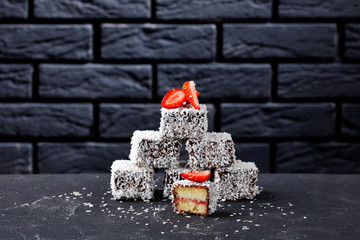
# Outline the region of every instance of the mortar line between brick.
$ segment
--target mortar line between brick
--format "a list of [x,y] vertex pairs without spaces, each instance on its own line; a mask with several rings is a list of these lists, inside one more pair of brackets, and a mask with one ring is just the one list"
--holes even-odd
[[151,0],[151,10],[150,8],[151,14],[151,20],[156,20],[156,0]]
[[[33,136],[35,137],[4,137],[0,138],[0,143],[13,142],[25,143],[40,142],[50,142],[55,143],[66,142],[73,143],[88,142],[111,143],[127,143],[131,141],[131,136],[127,137],[119,138],[115,137],[111,138],[100,138],[96,139],[88,137],[39,137]],[[333,137],[303,137],[271,138],[251,138],[241,139],[233,137],[233,141],[236,143],[268,143],[272,141],[279,143],[299,142],[310,143],[329,143],[333,142],[342,143],[360,143],[360,139],[353,137],[344,136],[335,140]]]
[[[100,103],[123,104],[143,104],[147,103],[152,104],[159,104],[162,97],[163,96],[159,96],[160,98],[151,99],[147,100],[135,99],[113,99],[103,98],[95,99],[73,98],[50,98],[28,99],[2,99],[0,103],[7,104],[23,103],[44,104],[57,104],[76,103],[83,104]],[[273,101],[274,103],[285,104],[291,104],[289,105],[298,104],[315,104],[332,103],[335,101],[332,99],[280,99],[282,100]],[[269,102],[268,99],[231,99],[221,102],[224,103],[247,104],[265,104]],[[340,98],[336,100],[338,101],[356,103],[360,103],[360,99],[356,98]],[[201,101],[208,104],[220,102],[218,100],[210,101],[209,99]]]
[[33,19],[34,17],[34,0],[28,0],[28,18],[26,19]]
[[[91,61],[100,64],[125,64],[129,65],[144,64],[150,64],[154,63],[161,64],[189,64],[212,63],[214,59],[150,59],[139,59],[135,60],[119,59],[98,59]],[[334,60],[326,59],[221,59],[220,61],[216,61],[216,63],[235,63],[242,64],[240,63],[251,64],[269,64],[270,62],[275,63],[298,63],[321,64],[332,63]],[[89,60],[84,60],[64,59],[60,60],[48,59],[41,59],[43,60],[35,59],[0,59],[0,63],[9,64],[13,63],[16,64],[24,63],[22,64],[39,64],[43,63],[52,64],[84,64],[89,62]],[[360,64],[360,59],[351,59],[350,63]]]
[[271,21],[275,21],[274,22],[278,21],[279,17],[278,14],[279,0],[273,0],[272,3],[272,14]]
[[37,144],[39,143],[35,142],[32,142],[32,171],[34,174],[38,174],[39,173],[38,160],[38,148]]
[[[125,24],[143,24],[147,23],[158,24],[192,25],[217,24],[215,23],[224,24],[230,24],[234,23],[243,24],[265,24],[269,23],[269,19],[238,19],[230,20],[228,19],[224,20],[210,19],[186,20],[182,19],[182,20],[175,19],[171,20],[153,19],[144,18],[134,19],[111,19],[107,18],[103,19],[99,18],[70,19],[40,18],[32,18],[30,19],[0,19],[0,24],[31,24],[52,25],[58,24],[62,25],[83,24],[100,24],[104,23]],[[306,25],[311,24],[334,24],[335,22],[342,23],[360,23],[360,19],[356,18],[338,19],[329,18],[325,18],[289,19],[276,19],[270,18],[270,21],[279,24],[302,24]],[[28,13],[31,11],[29,9]]]

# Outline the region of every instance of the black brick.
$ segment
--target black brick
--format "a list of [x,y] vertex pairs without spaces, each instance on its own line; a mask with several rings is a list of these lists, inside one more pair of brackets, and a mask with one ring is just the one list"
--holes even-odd
[[311,0],[304,0],[300,1],[296,0],[279,0],[279,10],[278,8],[280,18],[294,19],[305,18],[309,18],[313,19],[320,18],[355,18],[360,17],[360,6],[357,1],[349,0],[330,0],[332,1],[324,0],[315,1]]
[[350,136],[360,136],[360,104],[354,104],[343,104],[342,111],[342,128],[341,130],[343,135]]
[[360,144],[356,143],[279,143],[277,147],[277,163],[276,172],[299,173],[360,173],[360,163],[359,159],[360,151]]
[[91,129],[93,121],[92,116],[92,106],[89,104],[48,104],[26,103],[22,103],[20,104],[0,104],[0,136],[3,137],[9,136],[10,137],[86,137],[90,136]]
[[213,59],[215,52],[215,25],[176,25],[154,24],[104,24],[102,27],[102,47],[101,51],[103,59],[152,59],[156,60],[161,59]]
[[31,98],[32,94],[32,79],[33,69],[31,65],[17,64],[0,64],[0,99],[9,98]]
[[161,107],[160,104],[100,104],[100,136],[106,138],[130,138],[135,130],[158,130],[160,123],[160,111]]
[[345,57],[350,58],[360,58],[360,24],[348,24],[346,25],[345,34]]
[[130,148],[130,143],[106,143],[87,142],[83,143],[38,143],[39,173],[77,173],[102,172],[109,173],[112,162],[117,159],[128,159]]
[[335,108],[334,104],[279,104],[275,103],[259,104],[229,104],[221,104],[221,117],[222,130],[231,133],[235,138],[266,137],[324,137],[333,136],[335,128],[334,125],[334,114]]
[[116,19],[125,18],[129,19],[140,18],[150,18],[150,0],[114,0],[110,1],[106,0],[96,0],[92,1],[76,0],[34,0],[34,16],[40,18],[65,18],[75,19],[82,18],[99,18]]
[[223,36],[223,56],[227,59],[270,59],[274,58],[287,59],[300,59],[304,58],[327,59],[333,59],[335,56],[335,44],[336,28],[334,24],[246,24],[225,24]]
[[194,79],[196,83],[196,87],[200,94],[199,99],[211,99],[268,99],[270,94],[271,72],[270,65],[264,64],[219,64],[215,63],[213,64],[161,64],[158,68],[158,96],[163,97],[169,89],[176,88],[181,88],[182,81]]
[[74,65],[44,64],[40,66],[40,82],[39,93],[41,97],[48,98],[82,98],[87,99],[106,98],[119,99],[117,98],[140,99],[149,99],[152,95],[151,66],[147,65],[112,65],[96,64]]
[[0,32],[0,59],[44,59],[46,60],[59,59],[88,60],[92,58],[92,29],[90,25],[78,25],[74,24],[70,25],[0,25]]
[[27,143],[0,143],[0,174],[15,174],[32,173],[32,145]]
[[201,19],[269,19],[271,15],[271,0],[263,0],[259,1],[249,0],[214,0],[198,1],[194,0],[184,1],[162,0],[157,0],[157,10],[156,15],[158,19],[190,19],[194,20]]
[[21,19],[27,18],[28,14],[28,0],[1,0],[0,3],[0,19],[3,18],[23,18]]
[[245,162],[255,162],[255,163],[260,171],[260,172],[264,173],[268,173],[270,170],[269,148],[269,145],[264,143],[235,143],[235,147],[237,159],[239,159]]
[[304,99],[309,98],[313,99],[320,98],[360,98],[360,65],[350,64],[299,64],[301,65],[293,64],[279,64],[278,97],[282,99]]

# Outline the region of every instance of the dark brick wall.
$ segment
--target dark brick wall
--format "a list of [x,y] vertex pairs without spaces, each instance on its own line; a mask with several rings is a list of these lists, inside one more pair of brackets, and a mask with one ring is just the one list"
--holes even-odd
[[354,0],[301,0],[205,0],[199,1],[145,0],[1,0],[0,8],[0,173],[51,173],[108,172],[112,161],[118,158],[128,158],[131,134],[138,129],[155,129],[159,127],[161,98],[170,88],[179,87],[185,80],[195,80],[203,103],[209,106],[209,131],[226,131],[231,133],[236,143],[236,154],[239,159],[256,162],[262,172],[353,173],[360,173],[360,4]]

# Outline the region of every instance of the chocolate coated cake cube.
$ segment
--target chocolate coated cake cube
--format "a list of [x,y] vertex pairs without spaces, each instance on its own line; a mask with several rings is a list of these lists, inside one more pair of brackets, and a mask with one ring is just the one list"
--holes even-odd
[[182,141],[177,139],[161,138],[159,131],[134,131],[131,142],[130,160],[134,162],[139,166],[159,168],[168,168],[177,166],[179,159],[180,152],[182,145]]
[[154,192],[154,169],[150,168],[136,166],[134,162],[127,160],[117,160],[112,163],[111,169],[111,186],[112,194],[115,199],[136,199],[149,200],[153,198]]
[[253,199],[259,192],[259,188],[256,184],[258,177],[258,169],[253,162],[247,162],[235,161],[234,165],[230,167],[221,169],[215,169],[214,183],[218,184],[219,190],[219,195],[220,199],[232,200],[247,199]]
[[191,105],[187,104],[178,108],[170,109],[162,108],[161,112],[160,133],[162,137],[178,139],[202,138],[204,134],[208,129],[207,110],[206,105],[202,104],[200,106],[200,110],[195,110]]
[[189,165],[191,169],[198,170],[203,170],[207,168],[222,168],[231,166],[235,160],[235,153],[234,144],[231,135],[227,133],[223,132],[224,133],[205,133],[202,139],[190,139],[186,141],[186,149],[189,155]]

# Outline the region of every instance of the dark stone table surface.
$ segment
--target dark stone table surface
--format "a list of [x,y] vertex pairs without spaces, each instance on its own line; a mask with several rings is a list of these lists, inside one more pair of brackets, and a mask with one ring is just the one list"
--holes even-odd
[[157,198],[151,202],[133,201],[113,201],[109,186],[110,174],[55,174],[53,175],[0,175],[0,239],[160,239],[360,239],[360,175],[268,174],[259,174],[259,184],[263,189],[262,193],[254,200],[219,202],[217,210],[213,215],[203,217],[192,215],[176,215],[169,200],[161,199],[159,189],[156,193]]

